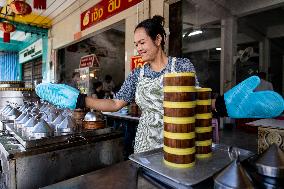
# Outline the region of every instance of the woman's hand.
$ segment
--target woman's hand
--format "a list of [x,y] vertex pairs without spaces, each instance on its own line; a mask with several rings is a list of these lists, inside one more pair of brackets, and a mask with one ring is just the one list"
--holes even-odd
[[83,109],[83,108],[87,107],[93,109],[101,111],[111,111],[109,112],[117,111],[128,104],[128,103],[122,100],[114,99],[95,99],[91,97],[87,97],[87,95],[85,94],[80,94],[80,92],[76,89],[67,85],[63,84],[42,83],[38,85],[37,84],[36,91],[37,95],[44,100],[45,100],[61,108],[68,108],[72,110],[79,108]]
[[270,118],[279,116],[284,110],[284,101],[282,96],[277,93],[273,91],[264,91],[254,92],[254,90],[260,83],[260,79],[256,76],[252,76],[231,89],[225,93],[223,99],[217,98],[215,106],[216,106],[217,112],[224,112],[218,115],[225,116],[227,115],[232,118]]
[[75,106],[78,104],[77,101],[81,103],[80,105],[82,105],[82,101],[83,96],[79,94],[79,90],[64,84],[40,83],[42,84],[37,85],[36,89],[35,90],[37,95],[41,98],[61,108],[68,108],[72,110],[78,107]]

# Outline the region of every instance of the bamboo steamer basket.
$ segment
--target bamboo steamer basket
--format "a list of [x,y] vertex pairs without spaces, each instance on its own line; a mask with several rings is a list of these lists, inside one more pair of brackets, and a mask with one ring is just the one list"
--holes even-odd
[[83,122],[83,129],[90,130],[96,129],[100,129],[105,127],[105,122],[102,120],[97,118],[98,116],[93,112],[88,112],[85,116]]

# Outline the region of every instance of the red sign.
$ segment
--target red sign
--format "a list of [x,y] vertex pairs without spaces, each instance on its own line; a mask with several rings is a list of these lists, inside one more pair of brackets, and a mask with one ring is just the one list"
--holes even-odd
[[104,20],[113,16],[118,13],[131,7],[142,1],[143,0],[101,0],[100,2],[91,8],[81,13],[81,31],[82,31]]
[[144,63],[141,56],[134,56],[132,57],[131,58],[131,70],[135,70],[133,69],[141,67],[145,64],[145,61]]
[[92,55],[89,55],[81,57],[80,64],[79,63],[79,68],[91,67],[95,66],[93,67],[99,67],[99,63],[96,56],[94,54],[90,54]]

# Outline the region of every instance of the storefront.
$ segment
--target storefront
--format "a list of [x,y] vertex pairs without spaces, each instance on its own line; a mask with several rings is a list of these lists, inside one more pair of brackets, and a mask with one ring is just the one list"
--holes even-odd
[[21,69],[21,75],[22,79],[25,83],[26,87],[33,87],[37,84],[42,82],[43,76],[43,72],[45,72],[44,66],[45,64],[45,61],[43,65],[43,59],[46,59],[46,50],[44,55],[43,50],[45,47],[43,41],[47,41],[47,39],[40,38],[32,44],[25,48],[19,52],[19,62]]
[[[48,76],[48,80],[58,82],[63,79],[70,80],[71,74],[75,69],[79,68],[80,59],[84,56],[91,54],[95,54],[98,59],[100,70],[97,75],[98,79],[103,80],[105,75],[111,75],[117,86],[121,86],[126,76],[131,72],[131,61],[133,56],[137,55],[133,42],[134,35],[133,32],[136,26],[139,22],[156,14],[163,15],[166,19],[166,26],[168,22],[168,4],[161,0],[152,0],[154,1],[144,0],[123,1],[118,1],[103,2],[97,1],[88,1],[84,3],[75,3],[63,12],[59,17],[54,19],[54,24],[51,30],[52,37],[49,41],[49,51],[53,69]],[[70,32],[65,31],[70,30]]]

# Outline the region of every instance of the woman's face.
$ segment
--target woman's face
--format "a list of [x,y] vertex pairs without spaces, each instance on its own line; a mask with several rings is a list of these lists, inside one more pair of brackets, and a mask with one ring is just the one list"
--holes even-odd
[[156,41],[153,41],[150,36],[148,36],[144,28],[137,28],[134,34],[134,43],[140,56],[142,57],[143,61],[148,62],[155,59],[157,55],[158,51],[160,47],[160,42],[158,38]]

